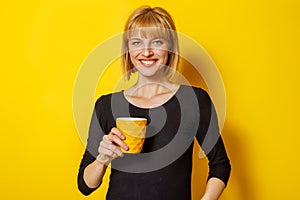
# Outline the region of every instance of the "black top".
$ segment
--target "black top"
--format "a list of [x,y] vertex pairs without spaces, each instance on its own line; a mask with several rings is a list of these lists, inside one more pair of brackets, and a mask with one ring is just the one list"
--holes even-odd
[[147,126],[146,137],[141,154],[127,154],[122,158],[118,158],[112,161],[112,165],[109,187],[106,198],[110,200],[177,200],[186,200],[191,199],[191,180],[192,164],[193,142],[195,137],[208,157],[209,163],[209,172],[208,179],[212,177],[216,177],[222,180],[226,185],[228,181],[231,168],[219,130],[216,112],[209,96],[203,89],[182,85],[173,97],[162,105],[154,108],[140,108],[129,103],[125,98],[122,92],[101,96],[96,102],[90,125],[88,141],[87,147],[82,159],[78,175],[78,188],[84,195],[88,195],[93,192],[96,188],[89,188],[83,180],[83,173],[86,166],[93,162],[98,154],[98,150],[99,144],[104,134],[108,134],[112,127],[116,127],[116,117],[142,117],[147,118]]

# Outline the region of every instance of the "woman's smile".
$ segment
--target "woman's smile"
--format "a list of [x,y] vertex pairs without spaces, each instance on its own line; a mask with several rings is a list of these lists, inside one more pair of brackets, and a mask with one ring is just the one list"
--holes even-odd
[[140,63],[145,67],[150,67],[154,65],[156,63],[157,59],[139,59]]

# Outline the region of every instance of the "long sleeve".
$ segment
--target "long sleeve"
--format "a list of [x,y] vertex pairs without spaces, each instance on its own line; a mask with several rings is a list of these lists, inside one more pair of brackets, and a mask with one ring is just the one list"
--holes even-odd
[[89,195],[90,194],[98,188],[92,188],[88,187],[83,178],[83,174],[86,167],[93,162],[94,162],[95,158],[95,157],[90,154],[89,151],[85,150],[85,152],[81,161],[78,174],[77,179],[78,188],[81,193],[85,195]]
[[88,195],[98,188],[89,188],[85,182],[83,176],[85,168],[90,164],[95,161],[96,157],[98,154],[98,148],[101,140],[104,135],[104,133],[99,122],[103,116],[103,112],[104,112],[101,100],[101,98],[96,102],[95,107],[92,116],[89,128],[89,132],[88,136],[87,145],[86,149],[81,161],[78,174],[77,179],[78,188],[81,193],[85,195]]
[[226,152],[225,148],[219,129],[217,115],[213,104],[208,94],[203,90],[196,92],[198,97],[200,113],[200,119],[197,133],[196,138],[201,147],[205,153],[209,161],[209,172],[208,179],[215,177],[220,179],[227,185],[229,179],[231,168],[230,162]]

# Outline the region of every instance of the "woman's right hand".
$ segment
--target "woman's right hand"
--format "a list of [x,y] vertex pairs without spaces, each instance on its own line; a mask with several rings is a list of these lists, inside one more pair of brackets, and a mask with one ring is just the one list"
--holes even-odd
[[125,139],[125,137],[116,127],[112,128],[110,133],[106,135],[104,135],[102,140],[100,143],[98,150],[99,155],[97,156],[96,160],[102,164],[108,165],[112,160],[118,157],[122,157],[124,156],[122,151],[121,150],[122,147],[124,150],[128,150],[128,147],[124,141]]

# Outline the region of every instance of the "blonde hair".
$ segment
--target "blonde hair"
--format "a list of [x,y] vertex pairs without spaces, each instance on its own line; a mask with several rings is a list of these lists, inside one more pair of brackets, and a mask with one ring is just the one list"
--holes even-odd
[[[168,43],[168,52],[169,50],[167,65],[165,69],[166,77],[169,78],[173,75],[175,70],[176,70],[179,58],[179,51],[178,38],[174,21],[171,16],[167,11],[162,8],[158,7],[151,8],[150,6],[142,6],[134,11],[129,17],[126,23],[123,36],[122,51],[121,61],[123,73],[126,74],[127,81],[128,79],[129,81],[132,71],[136,71],[135,70],[134,66],[130,59],[128,43],[130,38],[134,32],[134,31],[139,30],[141,34],[147,35],[151,34],[157,35],[165,39]],[[141,29],[146,27],[147,28],[144,30]],[[148,27],[151,29],[147,29]]]

